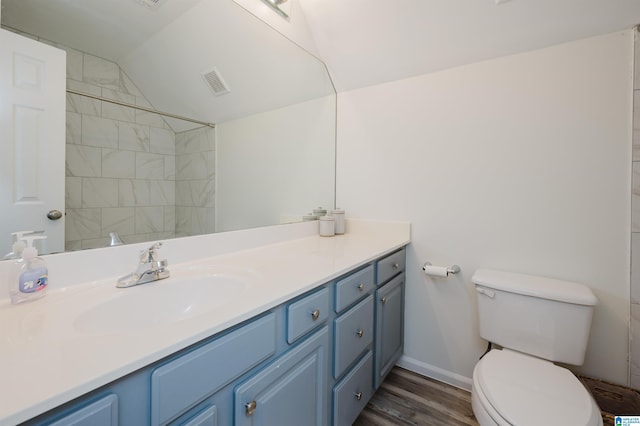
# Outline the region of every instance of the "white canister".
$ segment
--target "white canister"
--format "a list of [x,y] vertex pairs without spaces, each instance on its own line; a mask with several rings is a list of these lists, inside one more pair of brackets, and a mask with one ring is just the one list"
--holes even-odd
[[335,233],[336,235],[340,235],[345,233],[345,211],[340,209],[334,209],[336,210],[332,210],[331,214],[335,221]]
[[331,216],[323,216],[319,218],[319,235],[326,237],[335,236],[335,219]]

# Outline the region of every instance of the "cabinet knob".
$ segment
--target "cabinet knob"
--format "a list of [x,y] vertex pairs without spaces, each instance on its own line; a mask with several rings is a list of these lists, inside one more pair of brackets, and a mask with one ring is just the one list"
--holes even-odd
[[249,403],[245,404],[245,412],[246,416],[251,416],[255,411],[257,407],[257,402],[254,400]]
[[360,329],[356,331],[356,335],[357,334],[359,338],[362,338],[364,333],[362,329]]
[[386,295],[384,298],[383,296],[380,300],[382,304],[385,304],[387,300]]
[[311,313],[312,320],[315,321],[319,318],[320,314],[320,310],[316,309]]
[[354,395],[356,399],[356,400],[360,401],[362,399],[363,393],[361,392],[356,392]]
[[400,265],[398,263],[394,263],[393,265],[393,269],[399,269]]
[[360,283],[357,287],[360,292],[361,290],[361,293],[364,289],[364,284],[362,283]]

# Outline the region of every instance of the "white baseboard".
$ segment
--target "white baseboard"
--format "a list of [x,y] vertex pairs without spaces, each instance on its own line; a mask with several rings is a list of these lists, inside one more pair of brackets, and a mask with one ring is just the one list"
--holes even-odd
[[397,363],[398,366],[422,375],[451,385],[471,392],[472,383],[472,379],[440,368],[417,360],[404,355],[403,354]]

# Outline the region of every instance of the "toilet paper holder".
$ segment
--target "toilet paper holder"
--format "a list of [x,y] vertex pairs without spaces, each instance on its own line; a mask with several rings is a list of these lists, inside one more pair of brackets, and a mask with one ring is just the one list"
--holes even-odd
[[443,267],[433,266],[430,262],[426,262],[422,267],[423,272],[428,275],[439,276],[445,277],[451,274],[456,274],[460,272],[461,268],[457,265],[453,265],[449,267]]

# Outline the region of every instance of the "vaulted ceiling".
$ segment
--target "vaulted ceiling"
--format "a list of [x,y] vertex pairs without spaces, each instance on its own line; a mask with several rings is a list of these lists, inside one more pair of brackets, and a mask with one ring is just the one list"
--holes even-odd
[[328,66],[338,90],[345,90],[436,71],[452,67],[630,28],[640,23],[640,0],[364,0],[299,0],[321,56]]

